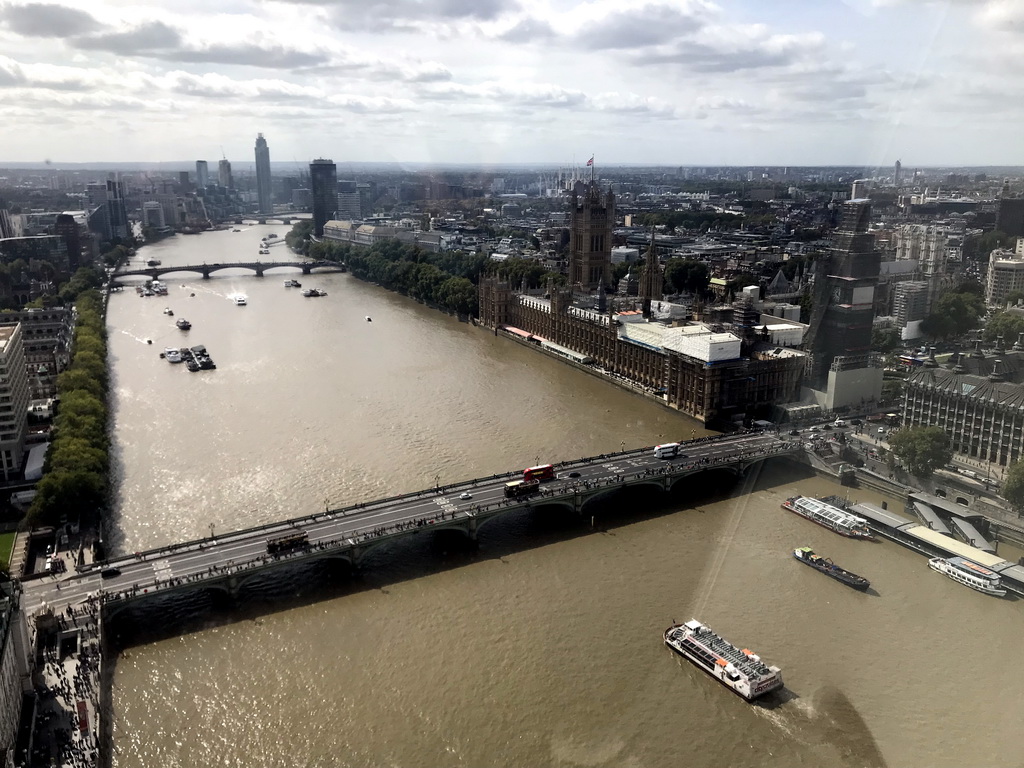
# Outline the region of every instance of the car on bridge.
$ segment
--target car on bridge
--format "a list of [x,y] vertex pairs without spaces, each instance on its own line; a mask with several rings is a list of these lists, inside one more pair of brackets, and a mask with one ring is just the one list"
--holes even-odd
[[463,500],[467,500],[472,498],[472,495],[468,492],[462,492],[459,497],[459,498]]

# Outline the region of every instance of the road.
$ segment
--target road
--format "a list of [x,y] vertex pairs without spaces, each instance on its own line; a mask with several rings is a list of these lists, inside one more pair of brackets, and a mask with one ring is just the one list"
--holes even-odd
[[[656,458],[649,448],[557,464],[557,479],[542,484],[542,494],[517,501],[504,498],[505,483],[522,477],[521,471],[452,485],[282,522],[116,558],[79,573],[70,572],[24,582],[23,606],[29,615],[48,606],[59,610],[97,596],[108,599],[151,591],[184,582],[196,582],[288,558],[267,556],[267,540],[292,532],[305,531],[313,550],[353,546],[385,535],[398,535],[429,525],[459,523],[497,508],[533,503],[546,498],[572,495],[577,490],[589,492],[596,487],[621,483],[620,478],[661,471],[670,464],[678,469],[790,448],[791,444],[768,433],[747,433],[684,443],[683,455],[670,460]],[[102,572],[118,571],[104,579]]]

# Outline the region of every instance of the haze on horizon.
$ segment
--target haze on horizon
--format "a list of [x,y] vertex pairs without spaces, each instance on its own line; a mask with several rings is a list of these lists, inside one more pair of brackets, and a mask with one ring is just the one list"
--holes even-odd
[[181,0],[172,13],[152,0],[95,0],[83,6],[12,0],[0,3],[0,81],[7,119],[3,162],[156,162],[191,158],[215,161],[224,154],[241,168],[252,162],[256,132],[266,134],[273,161],[306,161],[320,155],[344,162],[457,163],[475,165],[584,162],[592,154],[615,165],[890,165],[899,157],[905,167],[1015,165],[1022,106],[1014,97],[1024,77],[1024,0],[792,0],[784,4],[742,0],[651,0],[644,2],[525,0],[288,0],[234,0],[220,4]]

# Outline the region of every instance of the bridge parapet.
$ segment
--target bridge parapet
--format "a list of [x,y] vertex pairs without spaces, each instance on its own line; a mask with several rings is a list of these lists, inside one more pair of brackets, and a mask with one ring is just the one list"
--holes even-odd
[[[219,545],[231,542],[232,560],[211,563],[207,569],[168,578],[153,578],[119,591],[103,592],[100,600],[114,607],[183,589],[214,588],[234,595],[247,580],[267,569],[328,558],[339,558],[358,566],[368,551],[388,541],[426,531],[453,529],[474,540],[481,524],[512,511],[554,505],[563,506],[579,514],[591,500],[628,487],[648,484],[667,490],[686,477],[712,469],[723,469],[740,474],[760,461],[801,450],[799,443],[777,441],[763,447],[729,456],[684,458],[608,474],[596,480],[583,480],[567,485],[544,485],[535,494],[522,498],[503,498],[495,502],[455,507],[443,501],[452,491],[506,478],[521,477],[521,473],[505,473],[466,483],[406,494],[381,501],[313,515],[154,550],[95,566],[102,569],[137,561],[157,560],[151,573],[171,572],[155,567],[186,551],[216,550]],[[381,509],[417,498],[435,498],[439,506],[424,514],[377,526],[361,525],[361,514],[372,511],[377,519]],[[250,547],[249,555],[240,557],[238,543],[263,544],[267,532],[297,531],[309,529],[309,544],[287,553],[267,554],[265,547]],[[591,458],[610,462],[649,453],[649,448]],[[588,460],[561,463],[560,467],[584,465]]]

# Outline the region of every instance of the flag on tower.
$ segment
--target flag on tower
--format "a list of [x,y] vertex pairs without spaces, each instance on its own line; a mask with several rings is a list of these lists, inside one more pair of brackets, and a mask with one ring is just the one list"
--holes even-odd
[[593,156],[587,161],[586,166],[588,167],[593,166],[594,160],[594,156]]

